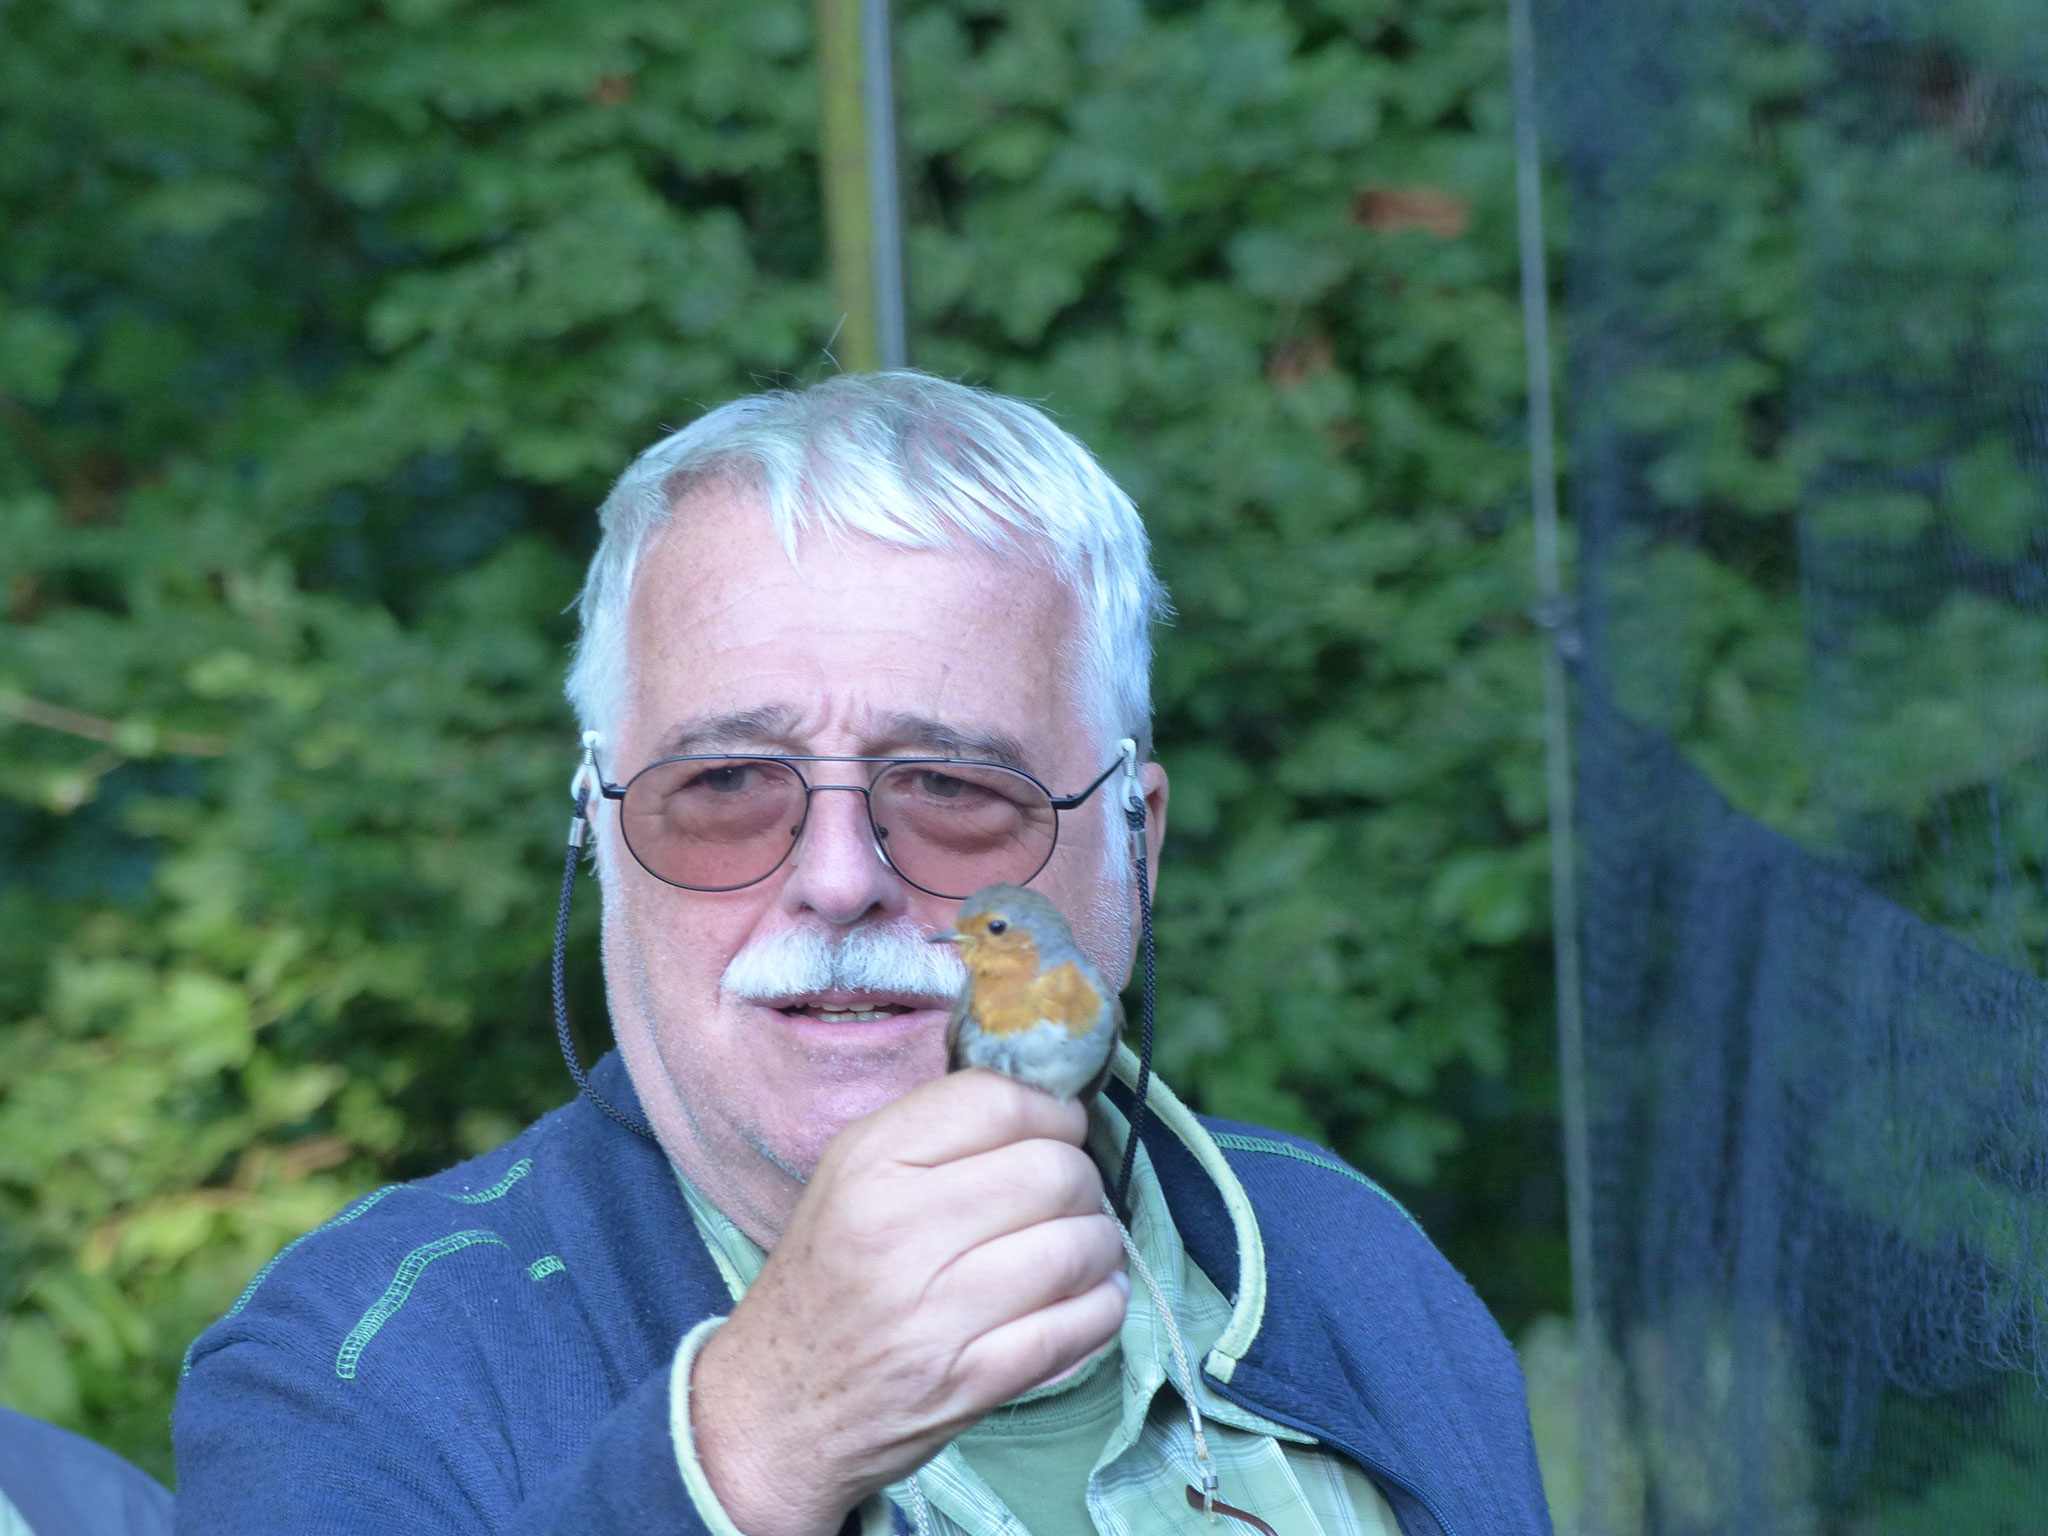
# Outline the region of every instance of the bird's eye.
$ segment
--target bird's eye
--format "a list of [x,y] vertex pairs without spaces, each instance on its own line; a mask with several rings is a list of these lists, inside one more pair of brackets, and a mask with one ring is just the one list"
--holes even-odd
[[1005,920],[998,918],[991,918],[987,924],[987,930],[992,935],[998,935],[1006,931],[1009,925]]

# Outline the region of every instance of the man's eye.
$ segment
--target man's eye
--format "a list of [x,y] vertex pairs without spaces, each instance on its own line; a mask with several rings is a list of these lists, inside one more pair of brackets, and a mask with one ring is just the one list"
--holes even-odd
[[751,770],[743,766],[726,766],[703,771],[694,782],[694,787],[716,793],[731,793],[740,791],[746,787]]
[[922,771],[920,775],[920,787],[924,793],[937,798],[956,798],[969,787],[965,781],[955,776],[935,771]]

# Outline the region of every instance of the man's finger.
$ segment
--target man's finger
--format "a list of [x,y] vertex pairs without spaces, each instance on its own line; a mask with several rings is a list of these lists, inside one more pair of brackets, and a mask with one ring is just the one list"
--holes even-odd
[[961,1379],[977,1399],[992,1406],[1009,1400],[1076,1364],[1114,1338],[1124,1321],[1129,1287],[1119,1271],[1083,1293],[1046,1306],[984,1333],[963,1349],[957,1366]]
[[935,1277],[923,1301],[960,1337],[976,1337],[1025,1315],[1089,1291],[1118,1269],[1122,1258],[1121,1243],[1108,1219],[1097,1215],[1049,1221],[993,1240],[961,1255]]
[[919,1210],[943,1229],[959,1251],[1044,1221],[1099,1213],[1103,1196],[1102,1176],[1086,1152],[1065,1142],[1037,1138],[1008,1144],[915,1173],[914,1188]]
[[886,1121],[890,1151],[898,1161],[928,1168],[1019,1141],[1036,1138],[1059,1140],[1078,1146],[1085,1141],[1088,1117],[1077,1101],[1061,1102],[1044,1092],[983,1069],[968,1069],[926,1083],[871,1118],[869,1124],[879,1130]]

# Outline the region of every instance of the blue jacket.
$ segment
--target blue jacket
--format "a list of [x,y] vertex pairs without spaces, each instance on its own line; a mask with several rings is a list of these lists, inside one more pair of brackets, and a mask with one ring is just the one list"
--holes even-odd
[[[731,1303],[661,1153],[580,1100],[550,1114],[503,1148],[434,1177],[367,1195],[277,1256],[193,1348],[175,1414],[178,1531],[209,1536],[363,1533],[704,1533],[682,1482],[670,1436],[669,1365],[682,1334]],[[1476,1296],[1390,1196],[1323,1150],[1258,1128],[1204,1121],[1251,1201],[1264,1247],[1265,1309],[1248,1347],[1215,1389],[1261,1415],[1302,1429],[1355,1459],[1384,1491],[1409,1536],[1550,1536],[1518,1368],[1510,1347]],[[1190,1257],[1233,1300],[1242,1284],[1238,1231],[1216,1183],[1184,1140],[1152,1120],[1145,1141]],[[637,1102],[615,1054],[592,1075],[613,1103]]]
[[11,1530],[9,1512],[36,1536],[167,1536],[172,1529],[172,1499],[154,1479],[94,1442],[0,1406],[0,1530]]

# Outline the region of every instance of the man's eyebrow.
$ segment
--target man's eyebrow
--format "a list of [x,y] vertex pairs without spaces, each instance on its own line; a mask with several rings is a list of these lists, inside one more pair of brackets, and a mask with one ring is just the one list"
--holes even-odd
[[1024,747],[1016,737],[1001,731],[965,728],[917,716],[897,715],[883,723],[878,738],[899,749],[906,748],[952,758],[993,762],[1028,772]]
[[[797,712],[785,705],[688,718],[674,726],[655,743],[655,760],[706,752],[724,752],[745,749],[789,749]],[[872,740],[880,755],[905,752],[998,763],[1028,772],[1026,753],[1019,739],[1005,732],[964,727],[914,715],[895,715],[882,721]]]
[[772,743],[786,744],[795,713],[782,705],[689,719],[676,724],[655,743],[656,760],[708,751],[723,751],[741,747],[758,747]]

